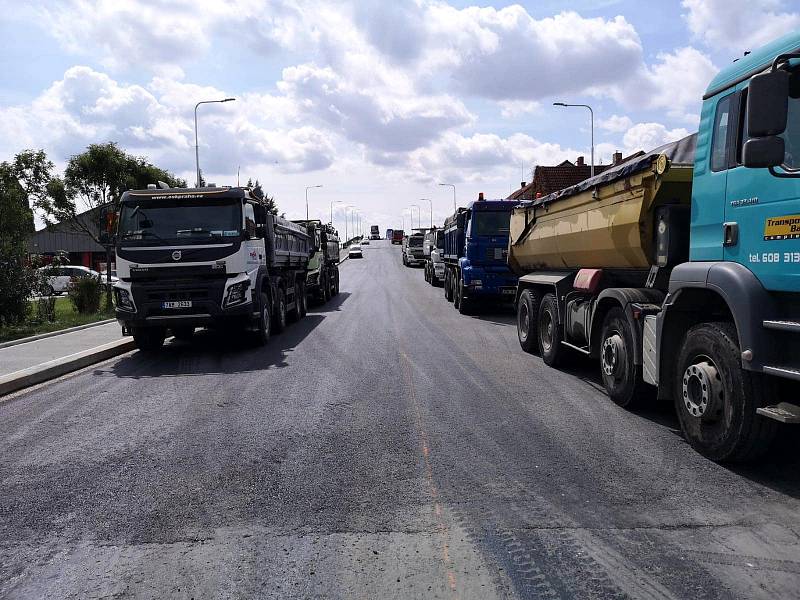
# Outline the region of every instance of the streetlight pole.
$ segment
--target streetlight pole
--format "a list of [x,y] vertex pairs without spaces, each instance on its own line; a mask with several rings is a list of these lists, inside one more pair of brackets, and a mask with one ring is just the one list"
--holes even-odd
[[324,187],[321,185],[314,185],[312,186],[307,186],[305,189],[305,193],[306,215],[306,219],[308,222],[309,218],[308,195],[308,190],[311,189]]
[[594,177],[595,172],[594,165],[595,167],[594,154],[594,137],[593,130],[594,132],[593,117],[593,111],[592,107],[586,104],[572,104],[561,102],[554,102],[553,105],[555,106],[568,107],[583,107],[588,109],[590,113],[591,139],[591,164],[590,177]]
[[235,101],[235,98],[226,98],[219,100],[210,100],[197,102],[194,109],[195,146],[196,154],[196,187],[200,187],[201,178],[200,178],[199,155],[198,128],[197,109],[201,104],[218,103],[227,103],[225,102]]
[[342,201],[338,201],[334,200],[330,202],[330,222],[333,227],[333,205],[335,204],[342,203]]
[[431,199],[425,198],[421,198],[420,201],[426,201],[429,203],[430,217],[430,228],[433,229],[433,223],[432,225],[433,220],[432,215],[432,203]]
[[[418,212],[418,227],[421,227],[421,222],[420,224],[421,218],[421,211],[419,205],[413,204],[410,205],[410,207],[414,207],[417,208]],[[413,209],[411,212],[411,220],[412,218],[411,228],[413,231]]]
[[456,187],[454,184],[442,183],[437,184],[440,186],[452,187],[453,191],[453,195],[454,211],[455,213],[457,211],[456,194]]

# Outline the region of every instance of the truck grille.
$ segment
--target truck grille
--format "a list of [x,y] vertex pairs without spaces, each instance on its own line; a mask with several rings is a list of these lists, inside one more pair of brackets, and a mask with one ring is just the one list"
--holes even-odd
[[182,289],[180,290],[153,290],[147,292],[147,301],[157,302],[188,300],[207,300],[209,296],[207,289]]

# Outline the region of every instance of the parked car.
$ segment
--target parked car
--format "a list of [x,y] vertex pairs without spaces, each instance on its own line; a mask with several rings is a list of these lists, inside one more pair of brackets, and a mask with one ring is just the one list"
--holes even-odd
[[[54,268],[46,266],[39,269],[41,271],[52,272],[47,281],[49,287],[46,291],[46,295],[59,295],[68,291],[71,281],[75,278],[83,278],[90,277],[101,278],[105,283],[105,277],[96,271],[84,266],[63,266]],[[112,284],[119,279],[112,273],[111,280]]]
[[363,258],[362,252],[362,248],[360,244],[357,243],[350,246],[348,254],[349,258]]

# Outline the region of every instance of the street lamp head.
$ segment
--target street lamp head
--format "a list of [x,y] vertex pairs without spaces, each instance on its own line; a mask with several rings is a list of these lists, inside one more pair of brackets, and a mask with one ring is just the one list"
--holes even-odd
[[227,102],[234,101],[237,99],[230,97],[232,98],[226,98],[220,101],[221,102]]
[[567,105],[566,103],[562,102],[555,102],[554,101],[553,106],[559,106],[566,107]]

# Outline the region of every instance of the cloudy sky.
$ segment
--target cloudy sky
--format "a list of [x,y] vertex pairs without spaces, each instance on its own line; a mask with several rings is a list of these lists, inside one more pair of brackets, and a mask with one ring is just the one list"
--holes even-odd
[[[551,107],[555,100],[594,106],[597,162],[609,162],[612,152],[648,149],[685,135],[696,128],[703,89],[719,68],[771,38],[800,27],[800,0],[595,0],[503,2],[452,0],[47,0],[0,0],[0,73],[0,160],[24,148],[44,148],[58,165],[90,143],[112,140],[193,182],[194,178],[193,108],[196,101],[234,96],[237,102],[200,107],[200,161],[209,181],[235,185],[238,168],[242,179],[259,178],[290,218],[304,216],[304,186],[322,184],[309,193],[311,217],[326,217],[332,200],[356,206],[370,224],[399,228],[403,209],[420,204],[423,224],[430,218],[426,198],[432,199],[434,222],[452,211],[452,191],[436,182],[455,183],[460,205],[483,191],[489,197],[505,197],[536,164],[551,164],[589,154],[589,124],[586,110]],[[334,221],[342,228],[340,207]]]

